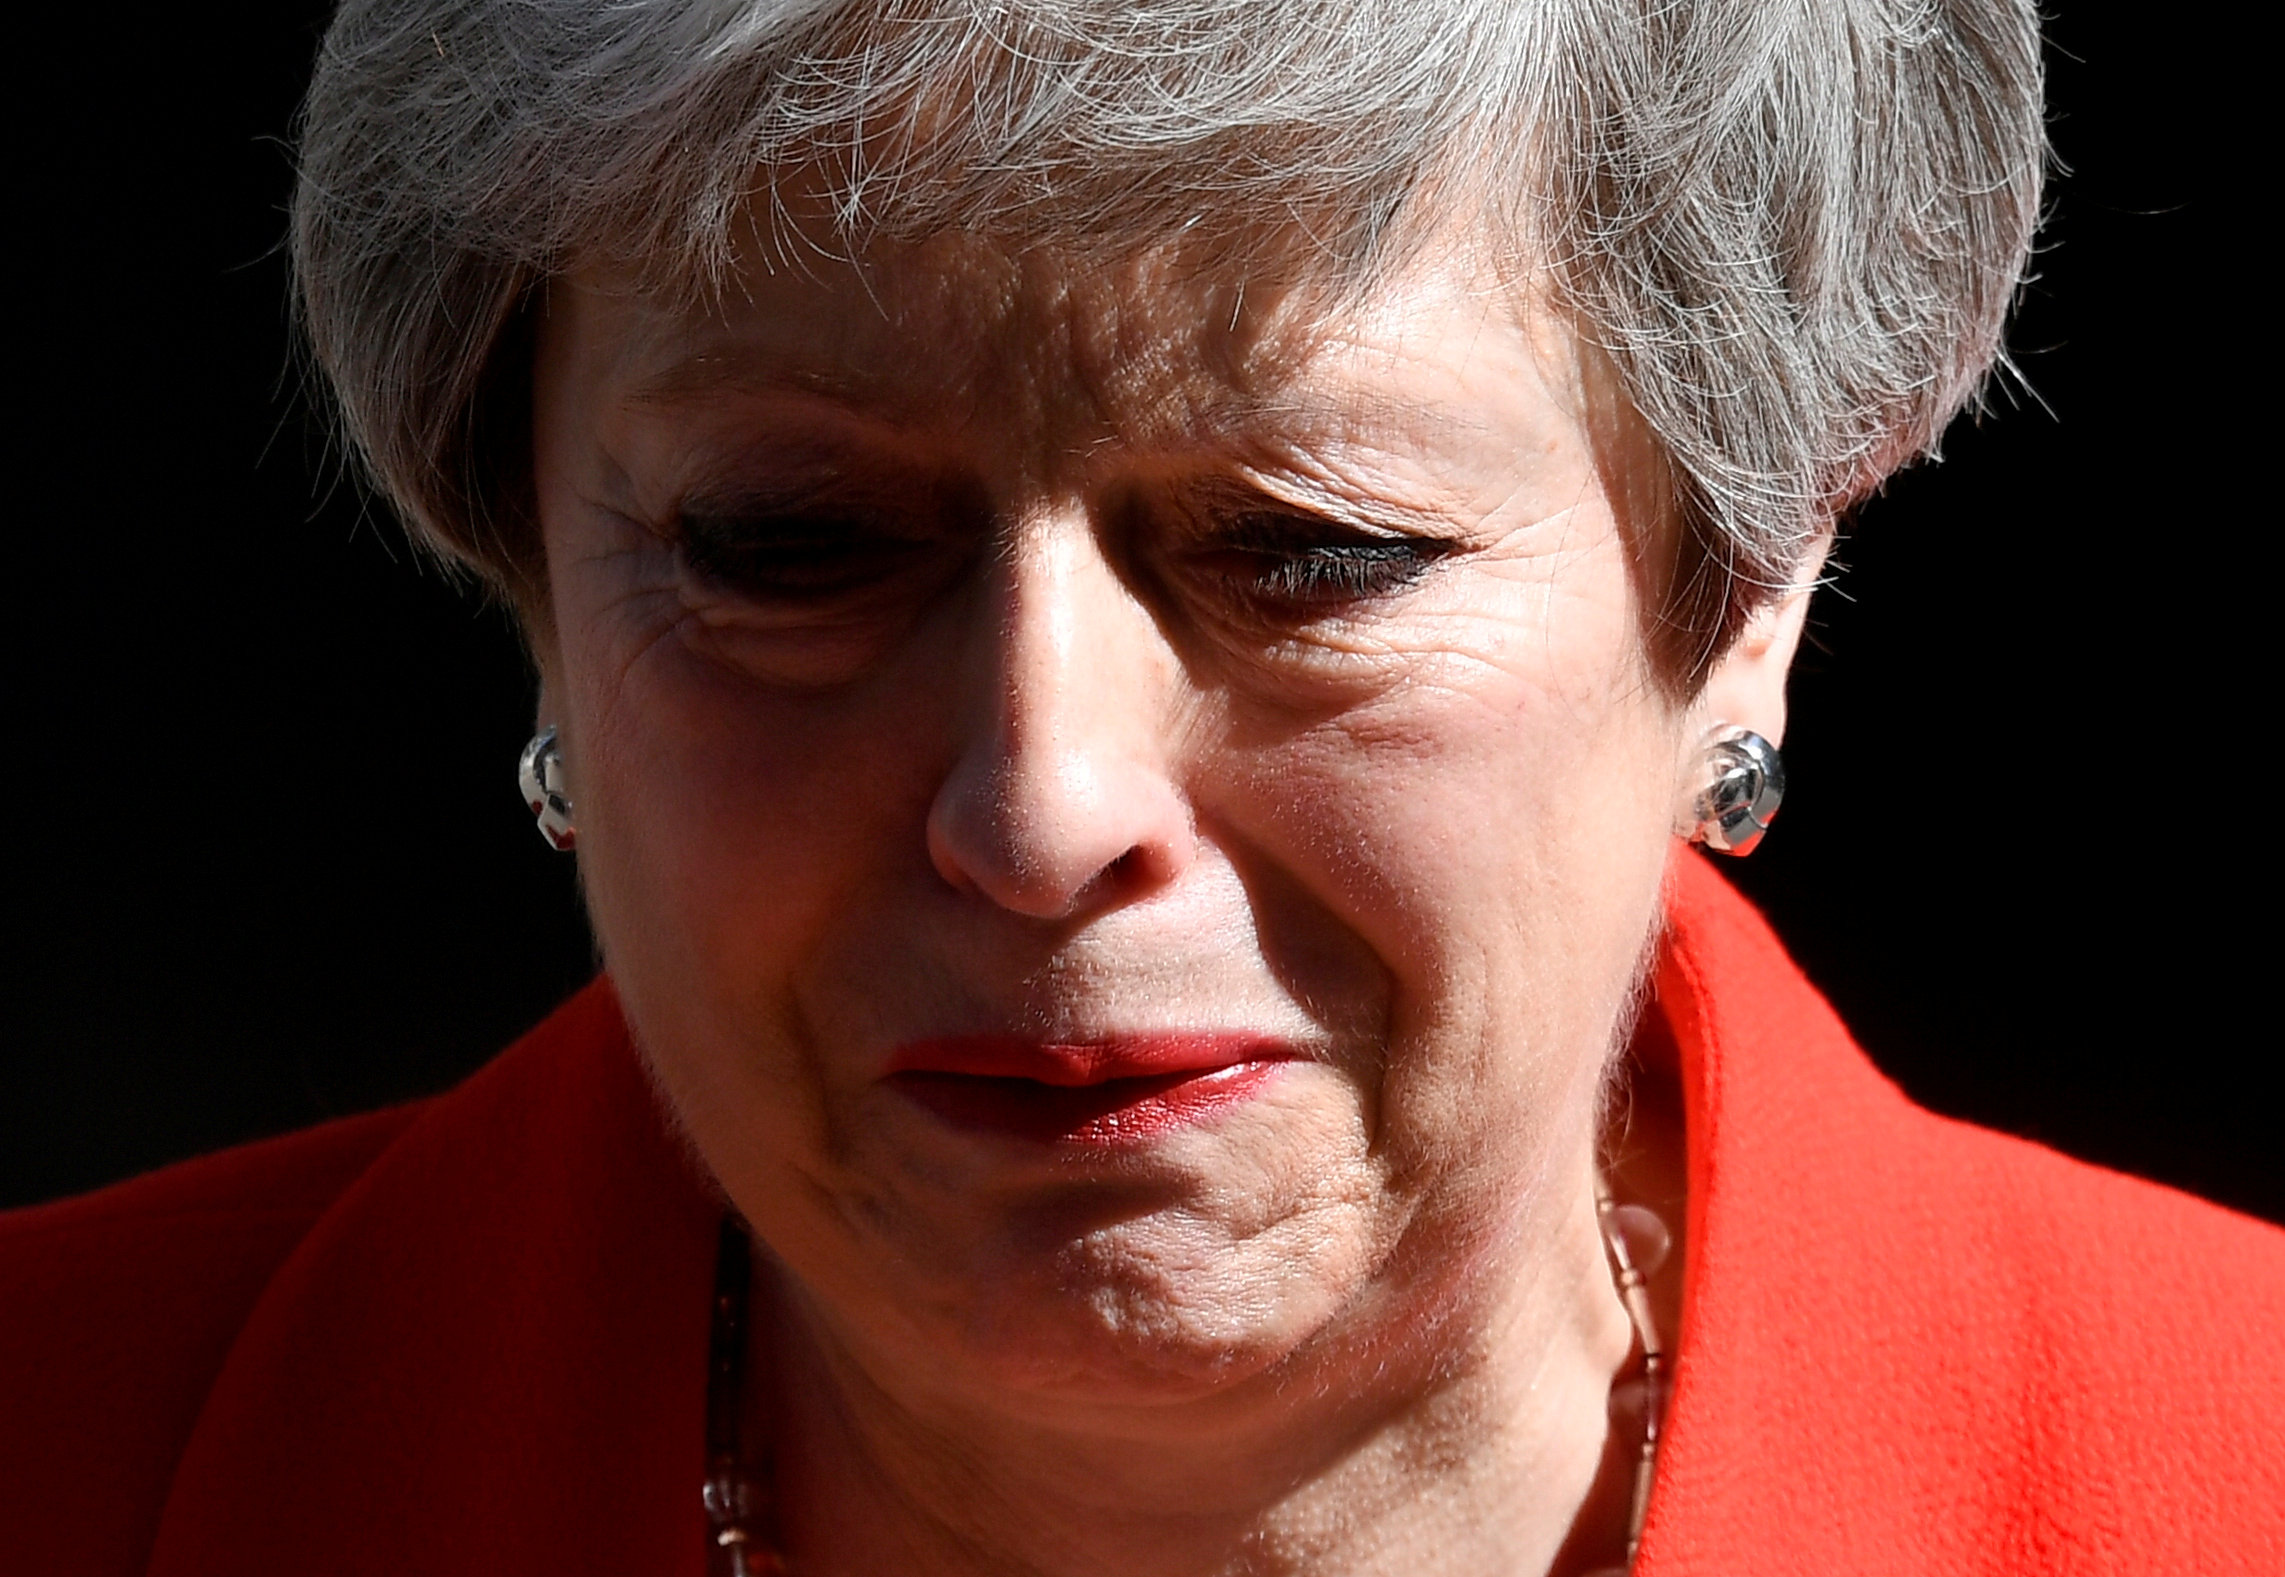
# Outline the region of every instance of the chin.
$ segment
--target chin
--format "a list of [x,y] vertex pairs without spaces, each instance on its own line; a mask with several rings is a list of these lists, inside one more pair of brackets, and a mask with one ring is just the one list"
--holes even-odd
[[902,1329],[887,1337],[970,1384],[1060,1400],[1168,1402],[1215,1393],[1276,1368],[1317,1339],[1363,1294],[1385,1254],[1384,1190],[1353,1099],[1309,1101],[1298,1091],[1215,1124],[1115,1154],[1009,1157],[998,1165],[966,1150],[966,1167],[948,1167],[943,1152],[883,1154],[895,1132],[875,1129],[871,1161],[898,1176],[894,1185],[864,1189],[865,1236],[852,1258],[876,1268],[871,1285],[844,1306],[902,1309]]
[[1320,1236],[1297,1252],[1283,1240],[1233,1243],[1193,1221],[1142,1219],[1091,1233],[1019,1274],[994,1277],[978,1288],[955,1328],[943,1334],[977,1384],[1053,1402],[1167,1404],[1226,1393],[1288,1364],[1334,1326],[1362,1292],[1371,1257],[1361,1251],[1363,1234]]

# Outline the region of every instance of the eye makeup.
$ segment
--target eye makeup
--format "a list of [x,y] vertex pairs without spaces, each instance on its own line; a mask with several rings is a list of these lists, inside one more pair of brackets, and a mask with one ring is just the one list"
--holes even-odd
[[1186,550],[1183,557],[1195,570],[1219,581],[1232,593],[1266,607],[1284,608],[1298,614],[1329,611],[1395,594],[1417,581],[1458,545],[1446,539],[1367,532],[1347,524],[1299,512],[1254,510],[1238,514],[1218,523],[1209,537]]

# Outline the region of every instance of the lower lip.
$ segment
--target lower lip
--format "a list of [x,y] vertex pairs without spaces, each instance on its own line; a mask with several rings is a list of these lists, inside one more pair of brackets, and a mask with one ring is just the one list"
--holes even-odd
[[892,1073],[886,1082],[947,1125],[964,1130],[1039,1143],[1103,1148],[1143,1143],[1197,1123],[1260,1092],[1283,1065],[1281,1061],[1246,1061],[1213,1069],[1114,1079],[1078,1086],[1050,1084],[1030,1079],[915,1070]]

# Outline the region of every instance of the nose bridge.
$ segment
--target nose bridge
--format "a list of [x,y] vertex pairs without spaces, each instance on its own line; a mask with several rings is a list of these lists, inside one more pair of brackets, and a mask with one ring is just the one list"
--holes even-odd
[[1001,564],[996,649],[988,663],[994,675],[996,723],[1005,745],[1024,766],[1049,766],[1070,747],[1079,747],[1068,767],[1090,758],[1103,741],[1091,737],[1135,720],[1134,708],[1144,697],[1130,692],[1122,702],[1101,682],[1121,665],[1124,604],[1130,600],[1077,512],[1061,510],[1027,519],[1014,534]]
[[1120,579],[1081,506],[1061,503],[1033,511],[1014,523],[990,574],[990,611],[977,628],[957,756],[930,810],[931,859],[947,881],[1020,913],[1049,919],[1169,880],[1187,863],[1191,834],[1187,808],[1173,779],[1164,732],[1172,659],[1149,616]]

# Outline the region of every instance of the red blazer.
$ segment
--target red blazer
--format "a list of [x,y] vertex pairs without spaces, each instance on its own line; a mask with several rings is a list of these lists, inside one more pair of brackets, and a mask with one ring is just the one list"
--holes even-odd
[[[48,1574],[700,1574],[703,1391],[716,1200],[662,1120],[602,981],[450,1095],[182,1165],[90,1196],[0,1217],[0,1571]],[[1679,861],[1657,1000],[1682,1052],[1692,1193],[1676,1386],[1638,1574],[2285,1574],[2285,1234],[2201,1202],[1922,1112],[1872,1069],[1754,912],[1698,860]]]

